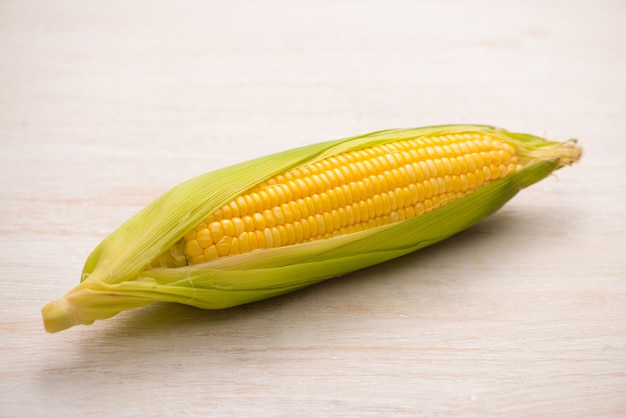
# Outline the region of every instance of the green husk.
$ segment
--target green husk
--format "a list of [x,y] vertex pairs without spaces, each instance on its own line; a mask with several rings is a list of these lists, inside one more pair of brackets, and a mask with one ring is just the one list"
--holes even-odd
[[[338,276],[401,256],[440,241],[476,223],[498,209],[520,190],[544,178],[557,169],[578,159],[581,150],[572,142],[558,143],[530,135],[512,133],[492,127],[476,125],[450,125],[424,128],[382,131],[356,137],[316,144],[271,155],[204,174],[174,187],[139,212],[101,242],[87,259],[83,270],[81,283],[62,298],[46,305],[42,311],[47,332],[56,332],[78,324],[91,324],[96,320],[109,318],[124,310],[132,309],[158,301],[181,303],[208,309],[220,309],[260,300],[293,291],[332,277]],[[480,188],[453,202],[420,216],[397,223],[343,236],[280,248],[259,250],[194,266],[159,268],[150,267],[155,261],[208,215],[257,184],[278,174],[342,152],[399,140],[445,133],[469,132],[479,131],[499,136],[516,148],[524,166],[522,170]]]

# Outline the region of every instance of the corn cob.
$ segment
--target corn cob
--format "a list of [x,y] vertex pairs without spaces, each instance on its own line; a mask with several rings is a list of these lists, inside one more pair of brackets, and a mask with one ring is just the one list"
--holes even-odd
[[520,190],[546,177],[555,170],[578,160],[581,152],[574,140],[561,143],[481,125],[449,125],[414,129],[380,131],[357,137],[317,144],[283,152],[205,174],[174,187],[126,222],[96,247],[85,263],[80,284],[62,298],[46,305],[42,311],[46,331],[53,332],[111,317],[122,311],[158,301],[176,302],[208,309],[226,308],[271,297],[309,286],[320,281],[395,258],[442,240],[470,226],[497,210]]

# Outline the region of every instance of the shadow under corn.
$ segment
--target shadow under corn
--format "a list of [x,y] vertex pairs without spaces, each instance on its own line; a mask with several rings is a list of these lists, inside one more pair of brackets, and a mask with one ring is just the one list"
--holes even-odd
[[[123,340],[160,334],[187,332],[191,330],[205,329],[205,334],[209,335],[222,329],[221,325],[226,324],[228,331],[246,326],[246,322],[271,321],[280,312],[286,309],[300,309],[299,304],[311,309],[310,303],[333,299],[333,292],[347,290],[356,297],[364,287],[375,285],[378,281],[386,286],[392,286],[399,280],[406,280],[408,271],[418,273],[409,276],[411,286],[415,286],[414,292],[419,292],[420,285],[426,280],[437,282],[437,277],[425,277],[418,275],[422,268],[437,267],[432,264],[443,263],[450,268],[463,271],[463,266],[468,260],[462,253],[470,246],[475,249],[484,240],[496,238],[500,234],[509,236],[516,235],[519,231],[532,229],[532,217],[520,219],[510,211],[502,211],[474,226],[441,242],[421,250],[387,262],[326,281],[292,293],[258,302],[222,310],[205,310],[183,305],[167,303],[156,303],[143,308],[121,313],[112,319],[97,322],[89,327],[79,327],[91,338],[106,340],[111,339]],[[472,277],[463,276],[463,281],[472,280]],[[545,213],[541,216],[558,216]],[[340,301],[336,306],[340,310]]]
[[[333,292],[345,289],[357,297],[360,291],[364,287],[380,282],[392,287],[397,280],[406,280],[407,275],[401,273],[409,271],[418,273],[410,276],[410,285],[415,286],[414,292],[419,292],[419,288],[426,280],[438,282],[437,277],[425,277],[418,275],[421,269],[435,267],[439,264],[444,264],[449,268],[463,271],[464,263],[470,261],[464,255],[465,250],[470,247],[475,251],[486,240],[498,239],[498,236],[514,236],[533,229],[533,216],[519,217],[511,211],[503,211],[441,242],[421,250],[381,264],[328,280],[298,291],[258,302],[222,310],[205,310],[183,305],[168,303],[157,303],[131,311],[123,312],[111,319],[104,321],[97,321],[93,326],[79,328],[94,334],[91,338],[114,339],[123,339],[154,334],[162,334],[225,324],[231,329],[233,325],[245,327],[245,323],[252,320],[271,320],[279,312],[286,309],[299,309],[298,305],[302,304],[310,308],[308,303],[322,298],[326,301],[333,298]],[[542,213],[541,216],[559,218],[559,214]],[[464,281],[475,279],[470,276],[462,275]],[[104,324],[109,325],[99,330]]]

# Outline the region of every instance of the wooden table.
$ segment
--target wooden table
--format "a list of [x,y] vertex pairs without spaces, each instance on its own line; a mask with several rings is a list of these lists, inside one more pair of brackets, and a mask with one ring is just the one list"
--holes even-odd
[[[624,416],[626,412],[626,188],[624,124],[626,117],[626,3],[620,0],[471,1],[233,1],[71,1],[4,0],[0,5],[0,417],[211,416]],[[77,284],[83,261],[98,242],[130,216],[173,185],[202,172],[291,147],[393,127],[412,127],[442,123],[486,123],[563,140],[577,136],[586,150],[582,162],[526,190],[491,218],[443,243],[404,258],[272,300],[223,311],[204,311],[184,306],[158,304],[53,335],[44,333],[39,309]]]

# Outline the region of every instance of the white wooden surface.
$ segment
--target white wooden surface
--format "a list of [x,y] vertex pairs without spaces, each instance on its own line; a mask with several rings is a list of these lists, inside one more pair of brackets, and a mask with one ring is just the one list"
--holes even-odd
[[[624,125],[626,118],[626,2],[618,0],[458,1],[191,1],[70,1],[2,0],[0,12],[0,417],[214,416],[626,416],[626,187]],[[43,329],[39,309],[78,283],[82,263],[93,247],[119,224],[172,185],[201,172],[290,147],[387,128],[463,122],[486,123],[558,139],[579,138],[586,151],[582,162],[524,191],[493,217],[444,243],[392,262],[277,299],[215,313],[164,303],[121,315],[110,320],[48,336]]]

